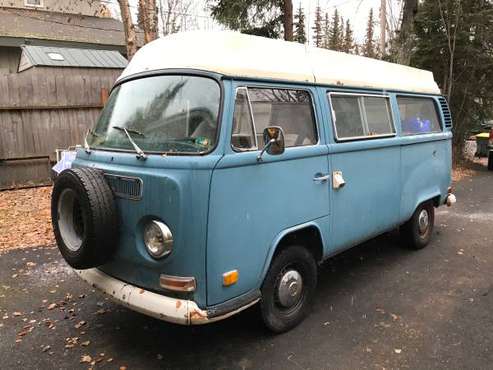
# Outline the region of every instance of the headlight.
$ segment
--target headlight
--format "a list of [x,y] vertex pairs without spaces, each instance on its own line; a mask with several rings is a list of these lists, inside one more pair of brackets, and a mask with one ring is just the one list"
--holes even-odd
[[168,226],[161,222],[154,220],[146,224],[144,231],[144,241],[148,252],[152,257],[157,258],[161,258],[171,253],[173,245],[173,237],[171,232]]

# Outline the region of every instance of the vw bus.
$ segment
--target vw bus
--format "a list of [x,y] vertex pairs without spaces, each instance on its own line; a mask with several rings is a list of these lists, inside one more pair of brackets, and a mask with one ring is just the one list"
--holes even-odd
[[372,59],[292,43],[229,32],[192,32],[176,34],[152,42],[141,48],[118,79],[96,125],[88,133],[71,167],[60,174],[55,183],[52,198],[52,218],[57,244],[64,258],[86,282],[129,308],[165,321],[183,324],[204,324],[223,319],[258,303],[263,320],[269,329],[279,333],[293,328],[307,315],[316,292],[318,265],[327,258],[394,228],[400,228],[403,242],[413,249],[425,248],[432,236],[435,208],[456,201],[451,190],[451,113],[430,72]]

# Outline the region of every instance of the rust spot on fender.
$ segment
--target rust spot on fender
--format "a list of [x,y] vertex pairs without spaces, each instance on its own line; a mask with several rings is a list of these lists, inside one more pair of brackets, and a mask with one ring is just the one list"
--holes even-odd
[[144,294],[145,292],[144,288],[143,290],[142,288],[139,292],[139,294]]
[[176,309],[179,309],[181,307],[182,303],[180,300],[177,300],[176,305]]
[[199,311],[195,310],[191,310],[190,313],[190,318],[191,320],[198,319],[206,319],[207,321],[207,315],[204,314]]

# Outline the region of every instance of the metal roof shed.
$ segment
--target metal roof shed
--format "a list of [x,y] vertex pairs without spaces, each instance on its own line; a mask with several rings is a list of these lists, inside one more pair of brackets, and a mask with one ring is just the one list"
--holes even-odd
[[35,66],[54,67],[96,68],[118,69],[122,69],[126,67],[127,61],[119,52],[112,50],[103,50],[76,48],[53,47],[26,45],[22,45],[22,52],[18,69],[18,73]]

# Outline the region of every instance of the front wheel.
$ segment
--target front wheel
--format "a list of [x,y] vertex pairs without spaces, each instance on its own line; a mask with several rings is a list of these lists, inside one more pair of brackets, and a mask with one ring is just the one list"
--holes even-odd
[[427,202],[420,205],[416,210],[410,220],[400,227],[401,238],[406,245],[412,249],[418,250],[427,246],[431,240],[434,224],[434,207],[432,202]]
[[317,265],[312,253],[302,246],[290,246],[280,252],[273,260],[262,287],[261,312],[264,323],[271,330],[277,333],[288,331],[297,325],[305,318],[309,311],[315,291],[317,282]]
[[493,171],[493,150],[490,150],[488,156],[488,169],[489,171]]

